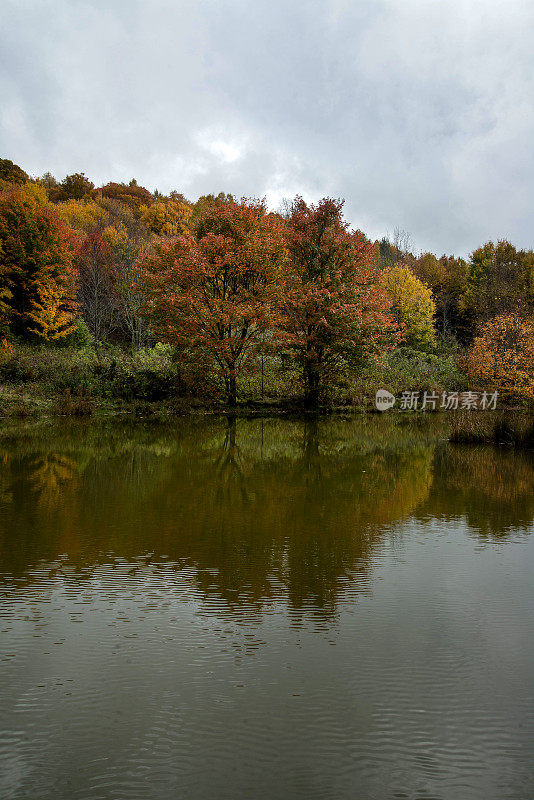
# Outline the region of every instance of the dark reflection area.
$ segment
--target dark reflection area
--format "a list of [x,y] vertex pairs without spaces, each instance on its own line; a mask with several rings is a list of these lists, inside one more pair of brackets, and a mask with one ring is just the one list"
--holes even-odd
[[501,539],[521,532],[530,534],[534,517],[534,452],[505,447],[462,445],[451,445],[437,448],[434,457],[432,486],[425,501],[418,511],[420,515],[449,520],[464,518],[470,532],[482,539]]
[[349,576],[356,576],[361,591],[365,591],[370,558],[383,539],[385,526],[410,515],[427,496],[431,485],[433,452],[438,433],[433,426],[370,418],[295,421],[234,419],[182,420],[171,426],[109,424],[101,426],[78,424],[30,426],[0,435],[0,562],[2,571],[22,578],[30,566],[67,557],[70,567],[81,569],[117,556],[130,561],[142,556],[153,562],[160,559],[195,566],[198,585],[207,596],[214,593],[224,598],[231,607],[243,597],[258,604],[278,594],[282,585],[293,608],[308,605],[331,612]]

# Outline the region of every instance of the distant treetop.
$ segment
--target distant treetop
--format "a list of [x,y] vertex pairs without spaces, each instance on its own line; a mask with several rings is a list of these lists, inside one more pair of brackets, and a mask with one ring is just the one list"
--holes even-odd
[[137,184],[134,178],[129,184],[111,182],[101,187],[94,190],[97,193],[104,197],[117,200],[129,206],[138,213],[142,206],[148,206],[152,204],[153,200],[153,196],[149,190]]
[[20,167],[9,159],[0,159],[0,179],[9,183],[21,185],[25,183],[29,178],[26,172]]

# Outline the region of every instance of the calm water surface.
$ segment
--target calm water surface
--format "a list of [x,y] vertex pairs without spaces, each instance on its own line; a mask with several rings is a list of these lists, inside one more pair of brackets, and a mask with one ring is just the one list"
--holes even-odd
[[392,417],[310,421],[198,419],[164,424],[27,424],[0,428],[0,799],[5,800],[188,800],[277,798],[355,800],[403,798],[422,800],[532,800],[534,785],[534,457],[504,449],[451,446],[444,441],[445,422]]

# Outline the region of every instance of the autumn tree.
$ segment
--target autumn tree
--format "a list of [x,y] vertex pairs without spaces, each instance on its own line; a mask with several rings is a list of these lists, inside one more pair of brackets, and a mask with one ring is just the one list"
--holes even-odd
[[[112,198],[96,195],[96,199],[71,200],[57,204],[56,208],[63,220],[80,235],[83,241],[79,256],[80,287],[79,292],[82,314],[91,333],[98,340],[105,340],[112,336],[117,339],[128,338],[135,349],[146,343],[148,336],[148,327],[138,312],[141,300],[135,286],[133,268],[141,250],[148,242],[151,233],[132,208]],[[150,208],[145,206],[145,211],[150,212]]]
[[12,298],[12,293],[8,286],[10,275],[9,270],[6,268],[1,259],[1,250],[0,252],[0,339],[3,339],[8,331],[12,313],[10,302]]
[[196,202],[191,206],[192,210],[192,216],[190,222],[190,224],[193,228],[197,222],[204,216],[208,210],[214,207],[222,207],[230,203],[235,202],[235,198],[230,194],[222,192],[216,195],[212,194],[200,196]]
[[110,225],[105,228],[102,235],[110,251],[113,262],[113,278],[114,294],[117,301],[122,327],[128,335],[133,348],[138,348],[147,343],[149,336],[149,326],[140,312],[144,303],[144,299],[137,282],[136,262],[145,243],[144,238],[135,227],[129,229],[119,220],[115,225]]
[[393,304],[392,311],[399,325],[403,327],[404,331],[403,335],[406,342],[411,348],[427,351],[433,348],[436,343],[434,324],[435,304],[433,298],[432,291],[419,280],[406,265],[398,264],[384,273],[384,283]]
[[49,279],[48,275],[44,274],[35,282],[34,293],[27,315],[28,332],[45,341],[51,341],[64,338],[76,330],[76,323],[74,313],[75,306],[71,299],[67,304],[64,291],[58,291],[57,281]]
[[190,205],[182,201],[168,200],[170,201],[159,201],[152,204],[141,209],[141,220],[150,232],[158,236],[176,236],[185,233],[190,223],[192,212]]
[[284,289],[284,339],[300,368],[305,389],[305,400],[309,407],[317,406],[326,379],[346,367],[357,367],[370,356],[388,348],[396,329],[391,313],[391,303],[380,277],[374,245],[359,231],[350,231],[342,216],[343,202],[326,198],[315,206],[308,206],[302,198],[297,197],[292,207],[288,225],[289,272]]
[[28,179],[28,175],[22,168],[10,160],[8,159],[0,159],[0,180],[10,184],[23,185]]
[[82,315],[90,332],[98,342],[106,340],[119,323],[119,304],[115,284],[115,276],[112,251],[100,232],[95,232],[86,236],[80,248],[77,262],[79,277],[79,298]]
[[41,177],[37,179],[38,184],[44,187],[49,194],[53,190],[59,189],[60,184],[59,184],[58,180],[54,177],[50,171],[46,171]]
[[462,258],[444,255],[438,259],[434,254],[426,252],[419,256],[410,266],[415,275],[425,284],[432,289],[436,310],[436,327],[443,338],[453,335],[462,340],[464,339],[459,308],[460,300],[466,288],[467,270],[467,262]]
[[104,207],[93,200],[77,200],[73,199],[64,202],[58,203],[56,207],[57,212],[63,221],[70,227],[81,234],[93,233],[100,229],[103,229],[108,223],[109,215]]
[[215,206],[221,207],[227,204],[235,202],[235,198],[230,193],[220,192],[217,195],[211,194],[200,196],[194,205],[194,210],[197,216],[203,215],[208,207]]
[[138,265],[139,282],[147,299],[144,311],[159,337],[178,346],[179,350],[208,355],[224,381],[227,399],[230,405],[236,405],[238,378],[247,367],[254,367],[257,353],[263,345],[266,330],[276,325],[279,302],[280,275],[286,261],[286,250],[283,225],[279,219],[268,214],[264,203],[252,200],[207,205],[196,222],[195,235],[187,234],[171,239],[158,239],[141,258]]
[[401,262],[405,262],[410,255],[411,237],[407,231],[399,228],[395,228],[392,240],[387,235],[381,239],[378,244],[379,248],[378,253],[378,263],[381,268],[388,269]]
[[111,182],[93,191],[96,198],[101,197],[119,201],[132,209],[138,216],[141,212],[142,207],[151,205],[153,201],[153,197],[149,190],[139,185],[133,180],[128,184]]
[[93,220],[101,222],[98,228],[110,251],[113,268],[114,302],[118,301],[118,312],[121,319],[114,322],[114,336],[127,336],[135,349],[147,343],[149,334],[148,325],[139,312],[142,300],[135,282],[134,266],[140,253],[148,244],[151,234],[137,212],[131,206],[111,197],[103,197],[97,194],[93,204],[88,202],[84,212],[76,213],[73,221],[85,222],[86,226]]
[[534,319],[514,313],[505,315],[500,315],[485,323],[479,336],[475,338],[472,346],[467,353],[464,366],[469,377],[488,389],[497,390],[510,396],[534,400]]
[[484,322],[497,316],[512,314],[519,309],[526,313],[534,310],[534,284],[531,283],[533,258],[531,252],[519,251],[505,239],[496,244],[489,242],[473,252],[468,262],[466,288],[460,300],[460,310],[467,332],[472,336]]
[[129,205],[126,205],[120,201],[109,197],[104,197],[100,195],[95,195],[95,201],[98,206],[101,207],[106,215],[105,228],[109,225],[115,226],[124,226],[129,235],[143,235],[148,239],[145,226],[141,223],[139,217]]
[[67,229],[53,209],[38,195],[44,191],[38,187],[23,188],[0,194],[0,294],[4,315],[13,331],[22,335],[32,332],[45,339],[64,337],[69,331],[69,321],[75,316],[75,274],[73,268],[73,260],[77,245],[77,241],[73,233]]
[[81,200],[90,196],[91,192],[94,188],[93,182],[88,179],[83,172],[67,175],[58,185],[49,187],[49,197],[52,202],[62,202],[70,200]]

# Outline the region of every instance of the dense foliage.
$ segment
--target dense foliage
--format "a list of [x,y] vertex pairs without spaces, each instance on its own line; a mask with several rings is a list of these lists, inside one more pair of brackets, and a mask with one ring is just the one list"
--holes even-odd
[[195,356],[197,352],[208,357],[211,367],[222,374],[229,403],[235,405],[237,398],[237,379],[266,344],[269,336],[279,326],[280,306],[280,289],[287,258],[284,230],[280,220],[268,213],[263,203],[251,201],[238,203],[232,201],[220,206],[207,206],[198,219],[193,232],[166,240],[158,239],[142,256],[138,265],[139,287],[146,300],[143,312],[160,339],[176,344],[180,353]]
[[342,203],[329,199],[322,200],[317,206],[309,206],[298,197],[292,207],[288,222],[288,266],[283,302],[285,341],[295,356],[302,374],[307,405],[317,406],[324,383],[334,378],[342,368],[359,367],[371,356],[389,350],[397,330],[391,314],[391,303],[381,283],[373,244],[359,231],[351,232],[342,217]]
[[406,342],[411,347],[425,351],[430,350],[435,346],[436,342],[434,327],[435,305],[431,290],[420,281],[406,265],[399,264],[386,271],[384,282],[393,302],[393,311],[398,321],[404,328],[404,334]]
[[48,205],[46,199],[37,192],[20,188],[0,193],[0,323],[15,333],[34,335],[45,340],[61,338],[71,333],[75,315],[75,295],[76,277],[73,264],[78,240]]
[[517,314],[498,315],[487,322],[466,355],[466,372],[483,386],[487,386],[511,396],[525,397],[534,401],[534,320],[525,319]]
[[[98,188],[82,171],[57,180],[49,172],[35,180],[9,159],[0,159],[0,374],[11,381],[24,380],[33,351],[45,366],[60,357],[71,388],[87,387],[104,395],[113,393],[117,375],[140,369],[137,354],[167,348],[148,378],[126,380],[125,396],[141,397],[185,394],[236,403],[238,399],[304,399],[309,408],[331,401],[355,403],[382,387],[395,391],[496,388],[517,400],[534,401],[534,251],[517,250],[509,241],[486,242],[466,259],[449,255],[413,254],[408,235],[398,230],[392,240],[371,241],[344,221],[342,201],[326,198],[311,206],[298,196],[279,212],[270,212],[262,201],[235,198],[225,193],[205,195],[192,203],[176,190],[165,196],[137,184],[110,182]],[[48,356],[42,346],[64,348],[64,355]],[[151,393],[145,382],[151,378],[157,388]]]

